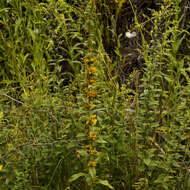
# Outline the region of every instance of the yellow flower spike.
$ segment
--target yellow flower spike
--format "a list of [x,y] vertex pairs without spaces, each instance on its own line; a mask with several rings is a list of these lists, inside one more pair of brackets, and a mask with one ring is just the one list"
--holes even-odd
[[89,161],[88,163],[88,167],[95,167],[96,166],[96,162],[92,161]]
[[3,165],[0,165],[0,172],[3,168]]

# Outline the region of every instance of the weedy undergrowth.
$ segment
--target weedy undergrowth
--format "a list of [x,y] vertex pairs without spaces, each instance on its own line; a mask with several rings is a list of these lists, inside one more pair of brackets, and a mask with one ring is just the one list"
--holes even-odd
[[[189,84],[189,55],[184,55],[182,43],[189,43],[188,39],[189,33],[180,27],[183,19],[181,4],[182,0],[174,1],[164,0],[160,5],[160,10],[151,10],[151,18],[147,17],[145,22],[152,22],[152,31],[148,34],[152,41],[145,41],[144,23],[139,22],[138,15],[132,1],[68,1],[61,0],[44,2],[38,1],[4,1],[0,2],[1,7],[0,14],[0,59],[1,67],[0,76],[1,82],[0,97],[0,189],[22,190],[47,189],[52,190],[87,189],[133,189],[137,190],[144,189],[190,189],[189,158],[189,125],[190,121],[189,100],[190,91]],[[129,89],[128,84],[119,84],[115,75],[115,67],[122,62],[107,53],[110,45],[116,45],[115,49],[119,49],[121,35],[116,33],[116,23],[109,25],[110,21],[117,22],[115,16],[119,17],[122,9],[127,2],[130,6],[134,14],[134,29],[141,35],[141,53],[145,61],[145,65],[142,69],[143,78],[135,80],[135,89]],[[136,75],[139,71],[134,71],[131,76]],[[104,20],[100,14],[106,15]]]
[[180,5],[181,1],[164,1],[159,12],[155,11],[152,12],[154,28],[151,32],[152,39],[151,44],[145,46],[144,53],[146,64],[142,85],[139,87],[143,89],[143,93],[138,97],[137,104],[137,112],[135,122],[138,158],[138,178],[134,186],[137,189],[185,189],[189,188],[188,176],[189,176],[187,169],[189,166],[188,158],[189,160],[189,137],[186,138],[189,122],[186,118],[189,112],[189,108],[184,106],[184,102],[188,102],[189,96],[186,90],[189,86],[189,78],[188,74],[189,60],[186,56],[180,56],[179,50],[185,35],[189,35],[184,29],[180,30],[180,22],[182,18],[180,15]]

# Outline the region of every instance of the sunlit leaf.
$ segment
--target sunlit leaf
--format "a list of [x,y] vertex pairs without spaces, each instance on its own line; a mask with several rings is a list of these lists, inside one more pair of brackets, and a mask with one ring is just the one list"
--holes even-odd
[[97,182],[98,184],[102,184],[102,185],[106,186],[111,189],[114,189],[113,186],[111,186],[107,180],[103,180],[99,179]]
[[73,175],[72,175],[69,180],[70,183],[76,180],[81,177],[85,177],[87,175],[84,173],[78,173]]

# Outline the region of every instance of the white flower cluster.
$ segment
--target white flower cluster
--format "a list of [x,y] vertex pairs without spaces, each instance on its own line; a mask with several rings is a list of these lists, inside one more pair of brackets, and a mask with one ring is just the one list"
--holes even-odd
[[125,35],[127,38],[132,38],[136,37],[137,33],[136,35],[136,32],[132,31],[134,32],[126,32]]

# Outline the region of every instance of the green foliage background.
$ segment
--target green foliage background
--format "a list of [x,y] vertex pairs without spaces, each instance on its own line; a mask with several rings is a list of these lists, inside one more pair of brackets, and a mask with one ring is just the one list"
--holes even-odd
[[[56,1],[50,0],[45,1],[33,0],[0,0],[0,7],[0,149],[0,189],[7,190],[47,190],[92,189],[155,190],[160,189],[167,190],[185,190],[190,189],[190,152],[189,148],[190,140],[190,87],[189,24],[182,0],[173,1],[169,0],[162,1],[158,10],[151,10],[151,17],[145,16],[145,21],[141,24],[138,19],[138,13],[132,1],[87,1],[75,0],[71,1],[61,0]],[[123,84],[119,83],[118,68],[125,64],[126,59],[119,51],[121,34],[117,34],[116,26],[120,23],[119,19],[123,6],[128,3],[133,13],[133,27],[140,35],[139,51],[145,62],[143,69],[133,71]],[[147,22],[152,25],[152,29],[148,33],[150,40],[146,40],[146,32],[144,27]],[[84,147],[90,143],[97,152],[90,156],[90,150]],[[94,98],[87,94],[88,90],[96,92]],[[135,79],[135,88],[130,88],[128,84]],[[107,53],[108,48],[114,46],[114,50]],[[87,103],[94,106],[86,108]],[[89,134],[96,134],[92,139]],[[89,74],[89,69],[94,70]]]

